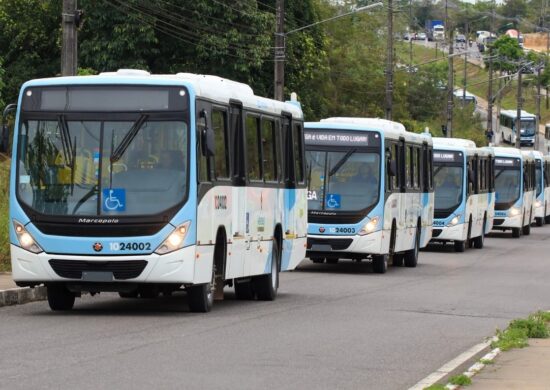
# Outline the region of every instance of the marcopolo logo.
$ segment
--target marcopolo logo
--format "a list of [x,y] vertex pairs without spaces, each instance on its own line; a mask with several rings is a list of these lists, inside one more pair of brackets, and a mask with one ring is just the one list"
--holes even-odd
[[103,218],[79,218],[77,223],[97,224],[114,224],[119,223],[119,219]]
[[95,243],[94,243],[92,247],[93,247],[94,251],[98,252],[102,251],[103,247],[103,245],[101,243],[97,242]]

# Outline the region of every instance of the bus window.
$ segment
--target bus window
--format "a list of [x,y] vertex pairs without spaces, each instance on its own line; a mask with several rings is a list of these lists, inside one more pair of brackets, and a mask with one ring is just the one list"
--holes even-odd
[[261,168],[259,150],[258,126],[259,118],[252,116],[248,115],[246,118],[246,143],[247,165],[247,172],[249,180],[261,180]]
[[[205,182],[209,181],[208,173],[209,167],[208,169],[209,162],[207,157],[203,155],[200,151],[201,151],[202,145],[198,148],[197,155],[199,156],[198,167],[198,174],[199,182]],[[197,132],[199,140],[202,140],[201,134],[206,128],[206,115],[199,115],[197,118]]]
[[295,177],[296,183],[304,183],[304,170],[303,137],[302,124],[294,124],[293,129],[293,144],[295,167]]
[[212,110],[212,126],[215,138],[215,149],[216,149],[214,158],[215,172],[215,176],[217,179],[222,178],[229,178],[229,159],[228,148],[227,125],[227,112],[216,109]]
[[392,178],[392,189],[399,189],[400,185],[401,167],[400,167],[399,146],[395,143],[392,147],[393,152],[392,153],[392,158],[395,163],[396,170],[395,174]]
[[406,188],[409,189],[412,187],[411,176],[412,178],[412,168],[411,163],[412,159],[411,154],[412,156],[412,147],[405,147],[405,170],[406,184]]
[[422,187],[422,155],[421,150],[420,148],[416,148],[416,170],[415,168],[416,174],[416,188],[421,189]]
[[262,135],[261,139],[262,143],[262,155],[264,178],[265,181],[274,181],[278,180],[277,169],[276,146],[275,141],[275,122],[270,119],[262,118]]

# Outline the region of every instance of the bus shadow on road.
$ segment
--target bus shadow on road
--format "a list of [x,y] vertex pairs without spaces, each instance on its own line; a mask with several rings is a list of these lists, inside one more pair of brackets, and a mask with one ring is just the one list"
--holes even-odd
[[[307,259],[306,259],[300,263],[294,272],[328,273],[337,274],[347,274],[351,275],[360,274],[368,274],[379,275],[374,273],[372,268],[372,264],[370,260],[355,261],[350,259],[339,260],[337,264],[330,264],[326,263],[316,264]],[[388,266],[388,272],[395,272],[397,269],[405,267],[393,267],[390,263]]]

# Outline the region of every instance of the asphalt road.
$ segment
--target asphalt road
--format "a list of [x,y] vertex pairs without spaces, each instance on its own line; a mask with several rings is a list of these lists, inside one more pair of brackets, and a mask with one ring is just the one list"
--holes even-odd
[[273,389],[406,389],[460,353],[507,325],[510,320],[550,306],[550,259],[548,255],[550,231],[550,226],[532,229],[532,235],[513,240],[508,233],[486,239],[486,249],[471,249],[457,255],[448,247],[421,252],[420,264],[416,269],[392,268],[384,275],[373,274],[369,263],[342,262],[336,265],[315,265],[305,260],[296,272],[282,274],[279,298],[274,302],[246,302],[234,300],[232,291],[227,289],[227,300],[217,303],[210,314],[188,313],[185,294],[154,300],[121,299],[111,293],[77,300],[75,311],[65,314],[51,313],[44,302],[0,308],[0,388],[13,389],[102,388]]

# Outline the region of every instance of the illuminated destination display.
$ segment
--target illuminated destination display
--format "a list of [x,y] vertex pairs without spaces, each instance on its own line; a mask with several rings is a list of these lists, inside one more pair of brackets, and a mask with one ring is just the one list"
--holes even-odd
[[463,158],[463,153],[461,152],[445,151],[438,150],[434,150],[433,155],[433,159],[435,163],[461,163],[464,161]]
[[380,146],[380,134],[375,132],[353,131],[318,130],[312,130],[310,129],[305,131],[304,136],[306,145],[354,146],[359,147],[365,147]]
[[495,164],[496,166],[505,167],[519,167],[520,163],[520,159],[514,158],[496,158],[495,160]]

